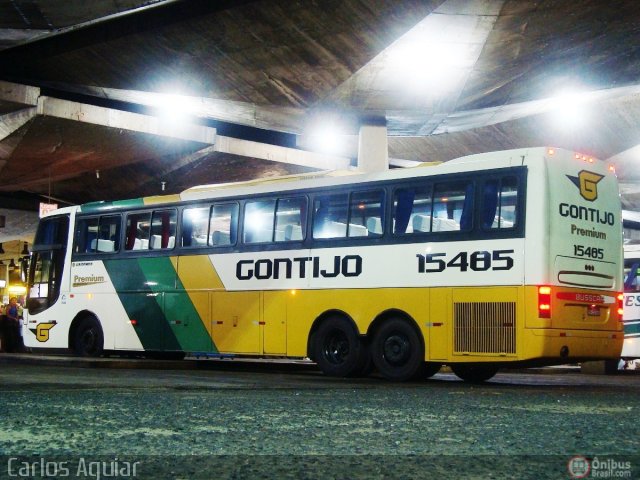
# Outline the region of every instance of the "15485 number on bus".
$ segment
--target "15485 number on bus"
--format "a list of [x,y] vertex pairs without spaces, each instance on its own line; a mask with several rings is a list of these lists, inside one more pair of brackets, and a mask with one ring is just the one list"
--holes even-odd
[[418,262],[418,269],[419,273],[443,272],[444,270],[453,268],[458,269],[462,272],[470,271],[486,271],[491,270],[495,271],[506,270],[510,270],[514,264],[513,256],[514,250],[496,250],[490,251],[460,252],[448,259],[446,253],[417,254]]

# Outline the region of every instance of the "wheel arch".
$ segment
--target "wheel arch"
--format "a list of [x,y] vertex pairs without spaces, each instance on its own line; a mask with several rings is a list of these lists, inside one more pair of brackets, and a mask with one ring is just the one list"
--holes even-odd
[[355,322],[351,316],[342,310],[338,309],[331,309],[320,314],[314,321],[308,334],[307,345],[306,349],[308,358],[314,360],[312,357],[314,336],[321,324],[327,319],[334,316],[339,316],[345,319],[352,327],[358,336],[362,336],[363,335],[358,328]]
[[370,325],[367,331],[367,337],[372,338],[378,329],[382,326],[384,322],[392,318],[399,318],[405,321],[414,329],[420,340],[423,351],[423,354],[426,354],[426,342],[423,333],[419,327],[418,324],[412,316],[403,310],[393,308],[384,311],[377,315]]
[[69,329],[68,340],[68,348],[73,350],[74,345],[73,345],[76,332],[78,326],[84,319],[89,318],[93,318],[98,324],[102,332],[104,339],[104,330],[100,321],[96,314],[88,310],[82,310],[78,312],[72,321]]

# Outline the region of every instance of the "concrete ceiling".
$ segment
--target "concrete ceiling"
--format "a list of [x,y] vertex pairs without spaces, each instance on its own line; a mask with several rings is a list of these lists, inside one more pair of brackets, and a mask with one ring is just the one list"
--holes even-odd
[[[192,185],[240,180],[343,166],[357,155],[357,131],[362,122],[386,120],[390,158],[403,160],[445,161],[467,154],[521,147],[547,145],[583,152],[615,164],[621,182],[625,208],[640,209],[640,4],[635,0],[582,0],[574,3],[561,0],[218,0],[112,1],[0,0],[0,204],[18,209],[37,195],[72,203],[178,192]],[[309,127],[327,117],[343,136],[344,147],[323,156],[313,152]],[[173,99],[176,105],[167,120],[165,104]],[[571,92],[570,104],[561,104],[558,95]]]

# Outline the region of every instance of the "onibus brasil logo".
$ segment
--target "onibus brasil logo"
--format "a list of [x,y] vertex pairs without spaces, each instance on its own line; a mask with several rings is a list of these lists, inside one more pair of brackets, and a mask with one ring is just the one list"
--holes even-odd
[[567,175],[571,182],[579,188],[580,194],[586,201],[594,201],[598,198],[597,188],[597,184],[605,177],[602,175],[584,170],[579,172],[578,177]]
[[631,462],[627,461],[619,461],[611,458],[603,459],[596,457],[590,459],[584,456],[579,455],[571,458],[567,465],[568,472],[573,479],[596,478],[631,478]]

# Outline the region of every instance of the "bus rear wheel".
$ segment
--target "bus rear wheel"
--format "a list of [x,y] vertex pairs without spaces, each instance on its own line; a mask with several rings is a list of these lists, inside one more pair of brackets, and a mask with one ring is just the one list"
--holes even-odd
[[475,364],[452,364],[450,367],[454,374],[464,381],[470,383],[481,383],[486,381],[493,377],[498,371],[498,367],[489,365]]
[[425,368],[423,346],[419,335],[415,328],[405,320],[398,318],[394,318],[384,322],[374,334],[371,346],[372,359],[378,371],[386,378],[393,381],[405,381],[420,376]]
[[80,322],[74,331],[73,340],[73,350],[75,354],[79,356],[94,357],[100,356],[103,352],[104,339],[102,330],[98,321],[92,317],[85,317]]
[[313,336],[313,358],[323,372],[327,375],[341,377],[347,377],[360,375],[366,367],[368,355],[366,346],[348,320],[339,316],[332,316],[323,321]]

